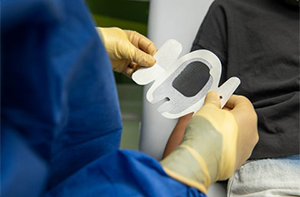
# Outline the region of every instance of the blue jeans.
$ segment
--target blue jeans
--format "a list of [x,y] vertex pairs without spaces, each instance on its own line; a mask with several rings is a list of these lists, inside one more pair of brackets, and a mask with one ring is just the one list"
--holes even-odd
[[262,197],[285,196],[300,196],[300,155],[293,155],[287,157],[267,159],[256,160],[247,162],[238,170],[234,174],[230,179],[228,183],[227,197]]

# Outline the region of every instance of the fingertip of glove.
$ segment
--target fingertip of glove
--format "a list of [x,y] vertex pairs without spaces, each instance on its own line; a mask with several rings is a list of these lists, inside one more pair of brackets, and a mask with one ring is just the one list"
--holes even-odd
[[212,91],[210,91],[206,96],[204,105],[211,104],[212,104],[217,107],[220,108],[221,106],[221,104],[219,96],[216,92]]
[[143,52],[140,56],[141,57],[137,58],[137,63],[141,66],[145,67],[149,67],[153,66],[156,62],[157,61],[153,58],[154,57],[148,54]]

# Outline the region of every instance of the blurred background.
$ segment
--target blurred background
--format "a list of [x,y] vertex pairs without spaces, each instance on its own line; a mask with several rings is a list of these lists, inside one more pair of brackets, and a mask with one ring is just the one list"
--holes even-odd
[[[85,0],[91,12],[91,14],[97,26],[106,27],[119,27],[123,29],[127,29],[134,30],[146,36],[147,36],[147,28],[149,8],[149,0]],[[121,111],[122,113],[123,131],[121,143],[121,148],[138,150],[138,145],[140,133],[140,125],[142,113],[142,107],[143,87],[136,84],[129,78],[122,74],[114,72],[117,85],[117,87]]]

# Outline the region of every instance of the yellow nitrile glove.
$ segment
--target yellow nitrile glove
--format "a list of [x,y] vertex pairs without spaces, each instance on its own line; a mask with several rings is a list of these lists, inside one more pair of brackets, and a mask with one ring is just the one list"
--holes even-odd
[[218,95],[211,91],[207,96],[204,106],[191,118],[188,124],[181,144],[168,156],[161,161],[161,164],[168,175],[177,180],[206,193],[210,185],[219,180],[224,180],[229,178],[234,172],[238,168],[249,158],[255,145],[258,141],[257,126],[257,118],[253,107],[249,100],[244,97],[235,95],[231,97],[224,109],[220,109],[220,101]]
[[123,73],[128,76],[131,76],[133,72],[134,72],[141,67],[149,67],[155,64],[156,60],[152,57],[156,53],[157,49],[153,42],[144,36],[134,31],[127,30],[123,30],[119,28],[114,27],[110,28],[106,28],[96,27],[97,30],[103,42],[112,64],[112,67],[114,71]]

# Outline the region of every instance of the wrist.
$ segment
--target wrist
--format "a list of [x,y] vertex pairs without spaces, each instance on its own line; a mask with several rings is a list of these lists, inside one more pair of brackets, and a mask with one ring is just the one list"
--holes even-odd
[[163,168],[168,175],[174,179],[187,185],[191,187],[197,188],[200,192],[206,193],[210,185],[210,181],[207,177],[205,172],[203,171],[201,167],[198,166],[198,162],[194,159],[191,153],[187,148],[183,146],[180,146],[168,156],[160,162]]
[[218,162],[221,158],[222,142],[222,137],[218,131],[205,119],[201,117],[193,117],[188,124],[184,138],[182,142],[178,148],[174,150],[171,154],[161,161],[163,167],[167,174],[173,178],[190,186],[196,188],[204,193],[206,193],[210,185],[214,183],[217,179],[218,175]]

